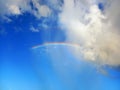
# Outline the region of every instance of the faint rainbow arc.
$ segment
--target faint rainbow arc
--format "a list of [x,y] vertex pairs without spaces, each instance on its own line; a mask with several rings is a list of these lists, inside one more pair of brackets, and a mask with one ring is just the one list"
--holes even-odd
[[72,47],[81,48],[79,44],[73,43],[60,42],[50,42],[46,43],[38,45],[33,46],[32,49],[36,49],[40,47],[43,47],[51,45],[57,46],[56,45],[68,46]]

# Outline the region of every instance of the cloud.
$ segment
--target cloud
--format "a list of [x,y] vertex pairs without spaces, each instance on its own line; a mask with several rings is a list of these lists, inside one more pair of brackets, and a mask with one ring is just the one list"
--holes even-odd
[[19,14],[17,15],[21,14],[20,10],[17,6],[13,5],[9,6],[8,7],[8,8],[11,12],[13,14],[17,14],[15,15]]
[[39,0],[32,0],[33,5],[35,9],[31,10],[31,11],[37,18],[44,17],[48,17],[51,13],[51,12],[50,8],[46,5],[41,5],[39,2]]
[[[46,5],[41,4],[39,0],[0,0],[0,8],[3,8],[1,9],[0,10],[0,16],[2,16],[2,17],[6,15],[8,16],[15,15],[20,15],[25,13],[26,12],[30,13],[37,17],[38,18],[42,17],[46,17],[50,15],[51,11],[49,7]],[[32,6],[32,3],[34,5]],[[35,8],[31,8],[33,7],[34,7]]]
[[1,9],[0,10],[0,15],[17,15],[15,14],[19,15],[17,14],[22,14],[22,12],[24,12],[30,9],[30,8],[29,4],[28,6],[29,0],[0,0],[0,8],[3,8]]
[[119,18],[120,12],[117,10],[119,6],[120,1],[118,0],[112,1],[112,2],[109,0],[106,2],[102,2],[105,6],[106,4],[104,11],[100,10],[98,6],[99,1],[89,0],[69,0],[69,3],[68,0],[64,0],[64,4],[63,4],[61,13],[59,15],[59,22],[61,26],[61,23],[64,27],[65,32],[67,37],[66,42],[76,43],[80,45],[81,46],[81,50],[75,50],[73,53],[77,56],[82,53],[85,59],[101,63],[101,64],[116,65],[120,65],[120,44],[119,46],[120,39],[119,30],[120,30],[119,26],[120,21]]
[[39,32],[39,29],[32,26],[31,25],[30,30],[33,32]]

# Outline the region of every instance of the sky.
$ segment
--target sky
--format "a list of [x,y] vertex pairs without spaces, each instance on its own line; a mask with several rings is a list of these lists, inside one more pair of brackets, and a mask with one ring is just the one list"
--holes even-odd
[[56,0],[0,0],[0,90],[119,90],[120,76],[120,44],[119,46],[120,38],[120,32],[119,17],[120,13],[119,6],[120,1],[118,0]]

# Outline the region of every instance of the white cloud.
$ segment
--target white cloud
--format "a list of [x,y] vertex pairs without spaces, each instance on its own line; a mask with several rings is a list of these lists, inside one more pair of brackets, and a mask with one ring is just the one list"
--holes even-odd
[[[51,12],[50,8],[46,5],[42,5],[39,0],[0,0],[0,9],[1,7],[0,12],[0,16],[9,15],[7,16],[14,15],[18,15],[22,14],[26,12],[30,13],[34,15],[38,18],[42,17],[41,16],[45,17],[49,16]],[[37,9],[33,9],[31,5],[30,6],[31,1],[34,5],[34,7]]]
[[10,5],[12,6],[8,6],[9,12],[10,10],[12,14],[17,14],[15,15],[19,14],[17,15],[21,14],[21,12],[19,8],[20,7],[18,7],[15,5]]
[[39,29],[32,26],[31,25],[30,30],[33,32],[39,32]]
[[29,0],[0,0],[0,9],[1,7],[0,11],[0,15],[16,15],[17,13],[17,15],[22,13],[23,12],[27,11],[30,7],[28,4],[29,2]]
[[43,17],[48,17],[50,15],[51,11],[49,7],[45,5],[41,5],[39,2],[39,0],[34,0],[32,1],[34,6],[37,10],[34,10],[34,9],[30,11],[38,18]]
[[50,15],[51,11],[50,10],[46,5],[42,5],[39,9],[39,11],[41,14],[41,16],[48,17],[46,16]]
[[81,46],[81,50],[75,50],[73,53],[77,56],[79,56],[80,53],[82,53],[85,59],[90,60],[97,62],[100,62],[101,64],[116,65],[120,65],[120,46],[119,44],[120,40],[120,36],[118,32],[120,29],[120,28],[116,28],[120,26],[119,23],[120,20],[119,19],[120,12],[118,10],[119,4],[118,4],[120,1],[118,0],[116,0],[111,3],[109,0],[106,2],[104,3],[107,3],[104,11],[103,12],[98,8],[97,3],[99,3],[93,0],[64,0],[64,5],[63,5],[61,14],[59,16],[59,21],[64,27],[66,33],[67,39],[67,40],[65,41],[79,44]]

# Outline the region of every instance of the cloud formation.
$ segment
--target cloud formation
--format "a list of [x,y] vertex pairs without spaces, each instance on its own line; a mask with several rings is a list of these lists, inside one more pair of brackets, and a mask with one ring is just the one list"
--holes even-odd
[[77,56],[81,53],[82,53],[85,59],[101,63],[101,64],[116,65],[120,65],[120,37],[119,33],[120,35],[119,29],[120,31],[119,24],[119,18],[120,12],[118,9],[120,1],[119,0],[115,0],[113,1],[109,0],[105,2],[101,2],[105,5],[104,10],[103,12],[98,6],[99,1],[91,0],[69,0],[69,3],[68,0],[64,0],[64,4],[62,8],[62,12],[59,15],[59,21],[64,27],[66,33],[67,39],[67,40],[65,41],[79,44],[81,46],[81,50],[74,51],[73,53],[77,55]]
[[0,9],[1,7],[0,12],[0,16],[4,17],[6,14],[6,16],[15,15],[20,15],[25,13],[26,12],[30,13],[37,17],[38,18],[43,17],[41,16],[45,17],[49,16],[51,12],[50,8],[46,5],[42,5],[39,0],[0,0]]

